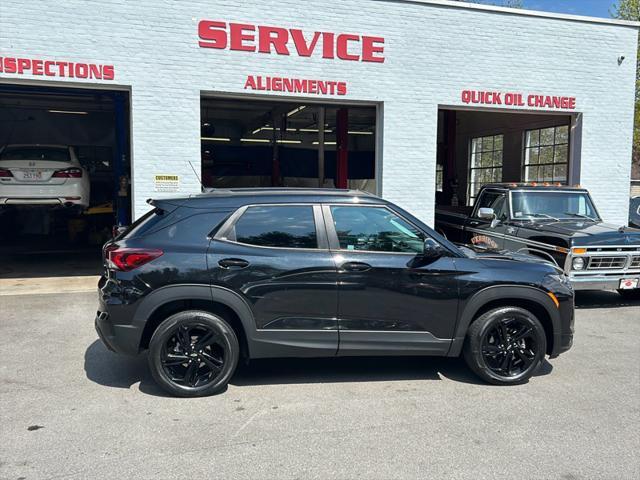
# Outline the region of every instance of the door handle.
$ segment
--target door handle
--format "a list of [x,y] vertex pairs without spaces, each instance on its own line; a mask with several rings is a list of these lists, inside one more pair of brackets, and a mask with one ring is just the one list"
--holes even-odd
[[233,258],[225,258],[227,259],[222,259],[218,261],[219,266],[223,268],[245,268],[249,266],[249,262],[243,259]]
[[365,263],[359,262],[346,262],[341,266],[342,270],[356,272],[364,272],[369,270],[372,268],[371,265]]
[[470,221],[469,224],[475,226],[479,225],[481,223],[477,221]]

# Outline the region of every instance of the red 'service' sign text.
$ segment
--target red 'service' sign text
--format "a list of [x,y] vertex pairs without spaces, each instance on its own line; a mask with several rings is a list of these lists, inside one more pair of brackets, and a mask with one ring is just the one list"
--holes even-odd
[[0,57],[0,73],[25,75],[87,79],[108,80],[114,80],[115,76],[115,69],[113,65],[108,65],[77,62],[58,61],[42,59],[11,57]]
[[499,105],[539,108],[555,109],[574,110],[576,107],[576,98],[568,96],[555,96],[535,94],[524,95],[523,93],[513,92],[483,91],[473,90],[463,90],[461,96],[462,102],[466,104],[494,105]]
[[357,34],[325,32],[304,33],[301,29],[258,25],[207,20],[201,20],[198,25],[199,46],[203,48],[224,49],[282,55],[288,56],[294,53],[301,57],[310,57],[315,53],[326,59],[338,59],[346,61],[376,62],[380,63],[384,62],[384,38]]

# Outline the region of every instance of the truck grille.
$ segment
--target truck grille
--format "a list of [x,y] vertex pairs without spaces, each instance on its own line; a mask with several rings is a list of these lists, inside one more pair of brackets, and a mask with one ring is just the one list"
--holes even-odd
[[621,269],[625,266],[628,257],[624,256],[596,256],[591,258],[589,262],[588,269],[594,270],[598,270]]
[[640,256],[634,256],[630,264],[630,268],[640,268]]

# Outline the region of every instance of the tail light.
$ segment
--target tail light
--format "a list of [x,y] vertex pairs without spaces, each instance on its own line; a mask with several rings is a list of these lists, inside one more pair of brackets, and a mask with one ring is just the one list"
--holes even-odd
[[105,249],[106,260],[109,267],[121,271],[131,271],[163,255],[163,251],[158,249],[121,248],[116,245],[111,245]]
[[13,175],[11,171],[6,169],[0,169],[0,178],[9,178],[13,177]]
[[69,169],[59,170],[53,173],[52,177],[55,178],[81,178],[82,176],[82,169],[76,168],[67,168]]

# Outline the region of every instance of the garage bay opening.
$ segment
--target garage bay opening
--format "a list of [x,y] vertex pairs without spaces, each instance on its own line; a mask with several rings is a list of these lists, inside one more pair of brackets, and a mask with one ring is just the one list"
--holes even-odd
[[440,208],[468,210],[474,203],[482,185],[495,182],[567,184],[578,183],[579,161],[578,125],[576,116],[541,113],[502,112],[479,110],[455,110],[441,109],[438,113],[438,125],[436,179],[436,206]]
[[0,88],[0,244],[0,276],[48,276],[94,274],[100,271],[100,247],[110,238],[115,225],[130,224],[131,202],[129,136],[129,92],[95,89],[56,88],[2,84]]
[[369,106],[304,104],[282,101],[245,100],[203,97],[201,101],[201,132],[202,180],[205,187],[221,188],[248,187],[300,187],[351,188],[376,193],[376,106]]

